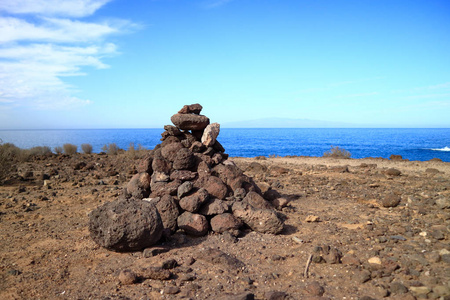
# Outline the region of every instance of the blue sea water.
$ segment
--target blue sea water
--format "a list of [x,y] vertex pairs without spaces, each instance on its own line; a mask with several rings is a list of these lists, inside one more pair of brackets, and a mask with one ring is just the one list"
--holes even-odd
[[[338,146],[347,150],[352,154],[352,158],[378,157],[389,158],[390,154],[402,155],[404,159],[423,161],[438,158],[450,163],[450,129],[362,129],[348,128],[344,129],[330,128],[296,128],[288,129],[284,128],[268,129],[253,128],[249,129],[239,129],[223,128],[220,133],[218,140],[224,147],[229,155],[247,157],[276,155],[283,156],[291,155],[306,156],[320,156],[332,146]],[[159,143],[163,129],[76,129],[72,130],[0,130],[0,139],[5,143],[12,143],[21,148],[30,148],[36,146],[48,146],[52,148],[68,143],[77,145],[80,152],[82,143],[92,144],[94,152],[100,152],[102,147],[106,144],[114,143],[121,148],[128,149],[130,143],[139,144],[150,150]]]

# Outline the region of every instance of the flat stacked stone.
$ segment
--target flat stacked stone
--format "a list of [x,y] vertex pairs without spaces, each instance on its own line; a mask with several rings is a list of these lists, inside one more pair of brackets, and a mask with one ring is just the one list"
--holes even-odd
[[[174,126],[166,125],[162,134],[161,142],[140,161],[137,166],[137,172],[126,186],[123,194],[119,200],[136,201],[147,200],[160,216],[165,230],[172,233],[179,229],[183,230],[188,234],[199,236],[207,234],[210,229],[220,233],[227,231],[235,235],[239,233],[238,229],[245,225],[253,230],[264,233],[279,234],[283,229],[283,222],[279,217],[272,203],[278,199],[272,194],[265,198],[260,189],[251,178],[245,175],[233,162],[229,160],[224,148],[217,139],[221,126],[217,123],[210,124],[209,118],[200,114],[202,109],[200,104],[184,105],[179,112],[171,117]],[[133,222],[133,216],[129,216],[129,222]]]

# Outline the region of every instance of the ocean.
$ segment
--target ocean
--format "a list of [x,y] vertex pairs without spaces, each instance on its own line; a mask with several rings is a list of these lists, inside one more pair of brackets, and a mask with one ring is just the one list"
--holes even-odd
[[[423,161],[438,158],[450,163],[450,129],[389,129],[383,128],[371,129],[365,128],[361,129],[351,128],[340,129],[336,128],[276,128],[268,129],[254,128],[248,129],[222,128],[218,139],[230,156],[252,157],[259,156],[321,156],[333,146],[343,148],[350,152],[353,158],[377,157],[388,158],[391,154],[401,155],[404,159]],[[128,149],[131,143],[151,149],[159,143],[163,129],[75,129],[71,130],[0,130],[0,139],[5,143],[12,143],[21,148],[30,148],[36,146],[48,146],[52,149],[57,146],[61,146],[66,143],[77,145],[80,152],[82,143],[92,144],[94,152],[100,152],[102,147],[107,144],[114,143],[120,148]]]

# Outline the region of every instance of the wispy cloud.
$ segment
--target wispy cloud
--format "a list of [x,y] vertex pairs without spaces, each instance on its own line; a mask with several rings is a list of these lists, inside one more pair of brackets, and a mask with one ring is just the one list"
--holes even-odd
[[54,109],[65,108],[69,109],[75,106],[90,104],[90,100],[80,99],[75,96],[77,89],[64,82],[63,77],[86,75],[82,68],[89,67],[99,69],[104,69],[109,67],[102,59],[118,54],[115,44],[106,41],[110,35],[123,32],[135,24],[121,20],[113,20],[98,22],[85,22],[75,18],[90,15],[111,0],[16,0],[14,1],[1,1],[0,6],[0,11],[6,12],[4,16],[0,16],[0,79],[0,105],[19,106],[27,106],[42,109]]
[[427,99],[444,98],[449,98],[449,102],[450,100],[450,93],[442,93],[440,94],[429,94],[417,95],[407,96],[403,98],[406,99],[410,99],[408,100],[419,99]]
[[63,1],[59,0],[16,0],[12,1],[4,1],[0,2],[0,11],[5,11],[12,14],[32,14],[48,16],[56,16],[81,17],[91,15],[100,8],[112,0],[67,0]]
[[367,97],[374,96],[380,94],[377,92],[371,92],[367,93],[360,93],[356,94],[342,95],[335,97],[341,99],[354,98]]
[[215,8],[226,4],[233,1],[234,0],[207,0],[202,3],[202,5],[203,7],[209,9]]

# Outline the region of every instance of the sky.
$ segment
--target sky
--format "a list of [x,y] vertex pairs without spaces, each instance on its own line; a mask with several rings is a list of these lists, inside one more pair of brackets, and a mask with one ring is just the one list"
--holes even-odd
[[186,104],[200,103],[203,107],[202,114],[223,125],[268,118],[317,120],[366,127],[450,127],[450,1],[446,0],[282,0],[1,0],[0,5],[0,129],[133,128],[158,128],[170,123],[170,117]]

